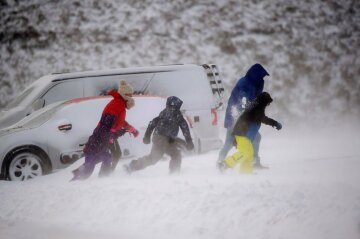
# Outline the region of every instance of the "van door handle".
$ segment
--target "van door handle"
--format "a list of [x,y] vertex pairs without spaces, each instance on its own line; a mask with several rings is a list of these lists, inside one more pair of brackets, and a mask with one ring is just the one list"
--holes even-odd
[[67,131],[72,129],[72,124],[68,123],[70,124],[63,124],[58,126],[58,129],[61,131]]

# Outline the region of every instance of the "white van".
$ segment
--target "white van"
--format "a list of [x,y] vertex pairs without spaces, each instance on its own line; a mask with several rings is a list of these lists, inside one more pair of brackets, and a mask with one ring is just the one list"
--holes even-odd
[[186,116],[192,130],[198,152],[202,152],[220,147],[221,143],[219,136],[217,124],[217,110],[222,104],[223,89],[219,71],[215,65],[209,64],[205,64],[201,66],[192,64],[173,65],[129,68],[117,69],[55,74],[47,75],[39,79],[29,86],[13,101],[0,113],[0,128],[10,126],[34,111],[52,103],[68,99],[91,96],[104,95],[110,88],[117,88],[120,79],[124,79],[131,84],[135,91],[135,94],[146,95],[152,95],[166,97],[174,95],[180,98],[183,102],[182,110]]

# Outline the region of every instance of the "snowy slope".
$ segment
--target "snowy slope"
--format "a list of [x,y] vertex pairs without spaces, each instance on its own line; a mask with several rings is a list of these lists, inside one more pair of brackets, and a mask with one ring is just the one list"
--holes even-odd
[[3,0],[0,4],[0,109],[12,99],[27,85],[43,75],[55,72],[77,71],[180,63],[217,63],[223,75],[226,89],[230,91],[237,79],[245,73],[249,66],[256,62],[264,64],[271,76],[265,88],[273,94],[278,103],[274,111],[276,115],[285,119],[304,118],[311,113],[315,119],[329,120],[331,116],[339,116],[345,114],[355,114],[359,119],[360,85],[358,78],[360,71],[359,53],[360,45],[360,1],[353,0],[337,1],[318,1],[276,0],[264,1],[242,0],[186,0],[172,1],[130,0],[118,1],[114,0],[60,1],[37,0],[25,1]]
[[261,153],[264,164],[270,166],[269,170],[259,170],[253,175],[239,175],[235,170],[220,174],[214,167],[217,156],[215,151],[203,155],[184,158],[181,173],[177,175],[169,175],[167,170],[168,162],[163,160],[156,165],[128,176],[119,168],[110,178],[98,179],[95,174],[87,181],[70,183],[71,170],[79,165],[81,161],[67,169],[57,173],[26,182],[14,182],[0,181],[0,224],[1,238],[7,239],[70,238],[197,238],[211,239],[220,238],[228,239],[235,238],[259,239],[286,238],[300,239],[307,238],[336,239],[340,238],[355,239],[360,238],[360,141],[355,132],[346,127],[332,133],[327,129],[318,130],[316,135],[309,139],[308,135],[312,131],[297,131],[286,129],[279,131],[264,127]]

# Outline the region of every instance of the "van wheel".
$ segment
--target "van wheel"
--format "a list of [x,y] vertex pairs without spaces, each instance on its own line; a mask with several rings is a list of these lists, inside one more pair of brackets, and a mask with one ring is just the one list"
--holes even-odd
[[17,152],[11,157],[8,165],[7,170],[8,179],[12,181],[23,181],[27,180],[44,175],[46,172],[46,164],[43,156],[39,153],[34,150],[28,149],[24,150]]

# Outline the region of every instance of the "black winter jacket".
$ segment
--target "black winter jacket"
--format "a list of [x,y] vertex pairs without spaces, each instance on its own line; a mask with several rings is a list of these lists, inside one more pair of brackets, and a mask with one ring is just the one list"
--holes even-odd
[[179,127],[180,127],[185,138],[186,142],[193,141],[192,140],[188,125],[186,121],[180,111],[181,106],[183,102],[179,98],[172,96],[167,98],[166,108],[160,113],[158,117],[154,118],[149,124],[144,137],[145,138],[149,139],[154,130],[154,134],[160,135],[164,136],[169,137],[169,140],[174,140],[177,136],[179,131]]
[[233,135],[245,136],[253,140],[260,127],[261,123],[263,123],[275,127],[278,123],[278,122],[270,118],[265,115],[265,109],[272,101],[272,97],[266,92],[264,92],[257,96],[255,100],[246,107],[243,113],[238,119],[233,129]]

